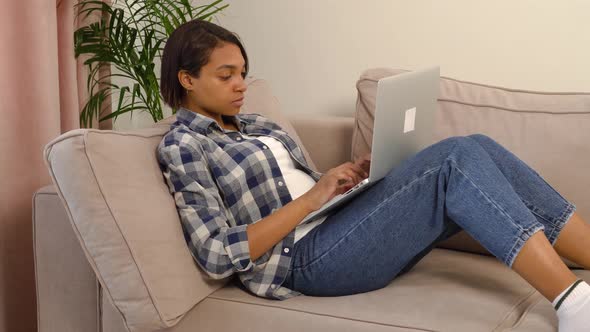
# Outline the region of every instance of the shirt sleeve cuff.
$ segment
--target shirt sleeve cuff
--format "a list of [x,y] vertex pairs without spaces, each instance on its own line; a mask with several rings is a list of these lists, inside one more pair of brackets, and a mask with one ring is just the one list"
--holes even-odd
[[240,225],[228,228],[224,241],[224,246],[230,260],[238,272],[248,272],[254,268],[254,264],[251,260],[246,229],[248,225]]

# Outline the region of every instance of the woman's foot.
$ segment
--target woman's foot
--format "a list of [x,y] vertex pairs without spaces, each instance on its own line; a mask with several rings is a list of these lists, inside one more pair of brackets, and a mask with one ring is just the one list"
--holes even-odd
[[552,303],[557,312],[559,323],[559,332],[585,332],[590,331],[590,286],[585,282],[581,280],[578,280],[565,289]]

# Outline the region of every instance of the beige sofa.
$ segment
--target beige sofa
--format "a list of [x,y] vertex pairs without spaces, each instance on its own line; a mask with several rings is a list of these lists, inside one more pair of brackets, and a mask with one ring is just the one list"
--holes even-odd
[[[499,262],[463,233],[442,244],[408,272],[384,288],[368,293],[337,297],[301,296],[282,301],[260,298],[243,289],[235,279],[212,280],[195,264],[185,245],[173,200],[158,168],[153,150],[174,118],[169,118],[151,128],[128,132],[75,130],[62,135],[47,145],[44,155],[54,184],[40,189],[34,196],[34,236],[39,332],[146,331],[303,331],[556,331],[556,316],[549,302],[515,273]],[[580,215],[590,218],[590,204],[588,200],[590,155],[588,130],[590,123],[590,95],[582,93],[552,94],[503,89],[442,78],[435,139],[478,132],[489,135],[508,147],[532,165],[566,197],[576,203]],[[356,117],[305,116],[285,118],[279,111],[279,105],[264,81],[251,78],[243,112],[257,112],[272,118],[307,148],[306,155],[321,172],[369,150],[376,83],[380,77],[396,74],[401,70],[373,69],[363,73],[357,84],[359,94]],[[590,271],[575,269],[577,275],[590,282]]]

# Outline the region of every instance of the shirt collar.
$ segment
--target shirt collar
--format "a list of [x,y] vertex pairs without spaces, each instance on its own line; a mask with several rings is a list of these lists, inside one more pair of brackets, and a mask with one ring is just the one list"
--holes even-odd
[[[226,132],[216,121],[204,115],[194,112],[182,107],[177,110],[176,114],[176,118],[178,122],[184,124],[196,132],[206,135],[210,129],[214,129],[222,132]],[[238,116],[225,116],[224,114],[223,118],[232,122],[238,128],[240,132],[243,132],[246,121]]]

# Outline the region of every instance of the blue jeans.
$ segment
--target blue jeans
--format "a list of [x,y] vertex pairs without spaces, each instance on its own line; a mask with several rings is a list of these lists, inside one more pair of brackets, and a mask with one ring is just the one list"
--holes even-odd
[[290,269],[283,286],[311,296],[338,296],[367,292],[385,287],[396,277],[408,271],[440,242],[463,229],[510,268],[525,243],[535,232],[543,230],[549,241],[554,244],[560,232],[575,210],[575,206],[564,198],[520,159],[487,136],[478,134],[465,137],[451,137],[427,147],[391,171],[388,175],[335,212],[295,244]]

